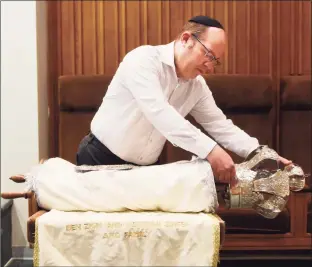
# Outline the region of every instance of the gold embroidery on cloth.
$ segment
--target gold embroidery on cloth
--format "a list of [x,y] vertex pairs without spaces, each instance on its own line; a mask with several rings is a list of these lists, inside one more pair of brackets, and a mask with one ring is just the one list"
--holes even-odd
[[39,267],[39,244],[38,240],[39,242],[38,235],[38,218],[35,222],[35,242],[34,246],[33,263],[34,267]]
[[220,244],[220,221],[221,221],[220,217],[216,214],[206,214],[209,216],[213,218],[218,223],[213,223],[213,243],[213,247],[214,251],[213,252],[212,263],[212,267],[217,267],[217,266],[219,262]]
[[[212,248],[209,266],[217,267],[219,262],[220,244],[220,221],[222,221],[218,215],[209,213],[204,213],[210,219],[211,219],[209,224],[212,228],[211,234],[212,242],[211,250]],[[103,223],[92,223],[70,224],[64,225],[63,231],[68,232],[78,231],[77,234],[83,236],[85,231],[91,231],[90,229],[95,227],[102,227],[107,230],[119,230],[118,227],[124,224],[117,221],[110,221]],[[133,238],[143,238],[147,233],[141,230],[137,232],[135,228],[130,228],[128,232],[120,231],[122,232],[114,232],[114,235],[107,236],[106,237],[107,232],[100,238],[126,238],[124,239]],[[34,259],[34,267],[39,267],[40,262],[39,261],[40,245],[39,243],[38,220],[36,220],[35,229]],[[168,228],[183,228],[187,226],[189,222],[181,221],[166,221],[161,222],[160,226]],[[150,225],[159,226],[159,220],[154,221],[147,221],[145,222],[150,224]],[[134,222],[139,224],[146,221]],[[100,233],[103,234],[103,232]]]

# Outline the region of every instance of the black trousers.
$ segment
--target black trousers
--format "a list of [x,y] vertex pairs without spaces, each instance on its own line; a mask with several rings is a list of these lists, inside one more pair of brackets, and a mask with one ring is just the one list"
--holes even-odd
[[[112,165],[127,164],[131,164],[138,165],[133,163],[125,161],[117,156],[113,153],[104,145],[90,132],[88,135],[83,138],[79,145],[78,150],[76,156],[76,163],[79,167],[79,165],[92,165],[90,166],[99,165]],[[157,161],[154,165],[159,164],[159,161]]]

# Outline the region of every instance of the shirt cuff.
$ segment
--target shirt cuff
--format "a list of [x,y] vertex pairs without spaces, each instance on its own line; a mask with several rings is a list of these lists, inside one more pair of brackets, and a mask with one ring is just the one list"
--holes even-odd
[[208,155],[217,144],[215,141],[203,133],[201,132],[197,139],[196,143],[197,151],[197,156],[202,159],[206,159]]
[[261,145],[257,142],[259,141],[254,141],[254,143],[250,145],[249,149],[248,149],[243,157],[246,159],[250,154],[251,153],[259,147]]

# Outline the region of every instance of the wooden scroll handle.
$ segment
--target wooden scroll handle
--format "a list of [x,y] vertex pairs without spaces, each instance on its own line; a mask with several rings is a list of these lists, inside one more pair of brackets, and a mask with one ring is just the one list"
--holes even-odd
[[[20,175],[16,175],[9,178],[11,180],[15,182],[16,183],[24,183],[26,181],[25,176],[26,175],[18,174]],[[42,164],[47,160],[45,159],[41,159],[39,163]]]
[[23,175],[16,175],[9,178],[9,179],[15,182],[16,183],[23,183],[27,180],[25,180],[25,176]]
[[12,192],[8,193],[1,193],[1,197],[5,199],[9,199],[22,198],[28,199],[31,198],[32,194],[32,192],[21,193],[17,193]]

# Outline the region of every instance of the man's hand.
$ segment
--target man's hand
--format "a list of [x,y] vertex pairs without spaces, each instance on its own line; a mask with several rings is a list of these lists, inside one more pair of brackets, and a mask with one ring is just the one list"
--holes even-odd
[[279,155],[279,160],[278,158],[279,162],[280,162],[286,166],[292,164],[292,161],[289,160],[280,156]]
[[233,161],[229,154],[224,151],[220,146],[216,145],[210,153],[208,154],[207,159],[209,162],[212,168],[213,173],[215,178],[222,183],[228,183],[232,185],[236,184],[236,178],[235,166]]

